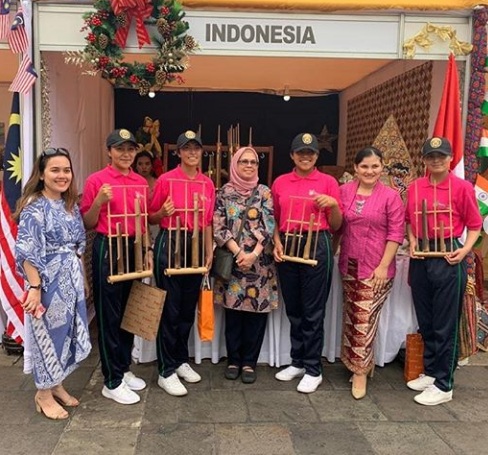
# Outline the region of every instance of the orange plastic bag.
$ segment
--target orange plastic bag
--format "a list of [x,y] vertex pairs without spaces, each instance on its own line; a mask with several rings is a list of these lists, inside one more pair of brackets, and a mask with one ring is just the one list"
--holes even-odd
[[214,332],[214,317],[213,294],[213,290],[211,289],[208,274],[203,278],[198,305],[198,331],[201,341],[212,341]]
[[413,334],[407,334],[406,339],[406,351],[404,371],[404,378],[406,382],[417,378],[424,372],[423,355],[424,346],[422,337],[420,333],[415,333]]

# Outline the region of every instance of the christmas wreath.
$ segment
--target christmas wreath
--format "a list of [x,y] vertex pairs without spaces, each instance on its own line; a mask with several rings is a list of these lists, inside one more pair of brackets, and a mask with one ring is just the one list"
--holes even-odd
[[[188,66],[188,55],[198,47],[194,38],[187,33],[189,26],[183,19],[185,15],[181,4],[175,0],[96,0],[94,4],[95,12],[85,13],[83,17],[85,24],[81,31],[88,31],[86,38],[87,43],[81,57],[92,69],[91,74],[99,72],[116,86],[138,89],[140,95],[145,96],[152,90],[159,90],[167,83],[175,81],[182,84],[183,80],[180,75]],[[135,20],[139,49],[146,44],[156,45],[157,52],[150,62],[138,62],[128,63],[123,60],[123,54],[131,24]],[[146,27],[150,27],[154,32],[151,38]]]

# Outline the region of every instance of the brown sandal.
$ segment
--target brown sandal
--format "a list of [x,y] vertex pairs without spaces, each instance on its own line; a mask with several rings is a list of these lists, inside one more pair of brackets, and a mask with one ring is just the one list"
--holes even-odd
[[76,407],[80,404],[79,400],[72,396],[66,391],[62,385],[58,385],[52,389],[52,394],[55,400],[59,402],[63,406],[72,407]]

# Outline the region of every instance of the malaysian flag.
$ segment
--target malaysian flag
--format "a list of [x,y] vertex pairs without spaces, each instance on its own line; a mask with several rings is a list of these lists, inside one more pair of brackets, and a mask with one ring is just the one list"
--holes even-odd
[[25,94],[29,91],[38,76],[36,72],[28,54],[25,54],[21,64],[16,75],[9,88],[9,91],[13,92],[17,92]]
[[19,93],[14,93],[6,144],[4,154],[4,175],[2,189],[0,196],[0,300],[8,319],[7,334],[20,343],[24,338],[24,313],[19,301],[22,297],[24,285],[23,279],[16,272],[14,254],[15,242],[17,234],[17,226],[11,215],[15,208],[15,204],[21,194],[21,171],[22,173],[20,142],[20,126]]
[[0,0],[0,39],[5,39],[8,37],[10,29],[10,0]]
[[26,52],[28,45],[28,41],[27,34],[25,28],[24,16],[22,11],[23,10],[19,9],[15,16],[14,20],[10,28],[10,33],[8,37],[9,46],[13,53],[22,53]]

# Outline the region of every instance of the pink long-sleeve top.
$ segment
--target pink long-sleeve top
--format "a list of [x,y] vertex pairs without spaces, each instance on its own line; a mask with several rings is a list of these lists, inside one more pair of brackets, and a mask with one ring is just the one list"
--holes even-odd
[[[400,196],[396,191],[378,182],[375,186],[370,196],[357,196],[358,182],[352,181],[340,187],[341,200],[344,208],[343,223],[341,229],[342,236],[339,263],[340,274],[347,274],[348,259],[356,259],[358,263],[358,279],[368,279],[380,263],[384,253],[387,241],[391,241],[402,244],[404,237],[404,206]],[[393,278],[396,270],[396,262],[394,259],[389,265],[387,274],[388,278]]]
[[[322,210],[315,204],[314,197],[323,194],[329,195],[337,200],[341,209],[338,183],[333,177],[315,169],[308,176],[304,177],[299,176],[295,171],[282,175],[275,180],[272,186],[272,190],[274,209],[274,216],[280,232],[290,232],[294,230],[299,230],[308,225],[311,213],[315,214],[315,221],[320,220],[319,230],[329,230],[328,216],[330,212],[329,208]],[[302,221],[302,223],[296,222],[296,220]],[[295,220],[290,223],[289,220]]]
[[176,217],[179,216],[182,228],[187,228],[189,232],[193,231],[194,215],[193,217],[194,197],[194,193],[198,194],[198,204],[200,211],[203,207],[203,214],[198,216],[200,229],[212,225],[213,216],[215,201],[215,188],[212,180],[200,172],[192,179],[184,173],[180,165],[178,167],[161,175],[156,182],[149,208],[149,213],[155,213],[160,209],[170,194],[175,208],[175,213],[170,217],[163,217],[160,222],[160,227],[164,229],[173,228],[176,226]]
[[436,222],[434,218],[434,201],[436,201],[436,210],[448,209],[450,198],[453,211],[452,218],[452,235],[455,239],[462,235],[465,227],[469,230],[479,230],[482,225],[482,220],[476,199],[475,192],[472,184],[449,173],[448,177],[443,181],[435,186],[430,181],[428,177],[422,177],[411,183],[407,191],[406,223],[410,225],[414,236],[420,239],[422,238],[422,201],[426,200],[427,215],[428,225],[428,239],[439,238],[438,228],[442,220],[444,225],[444,238],[451,238],[451,223],[449,213],[437,213]]

